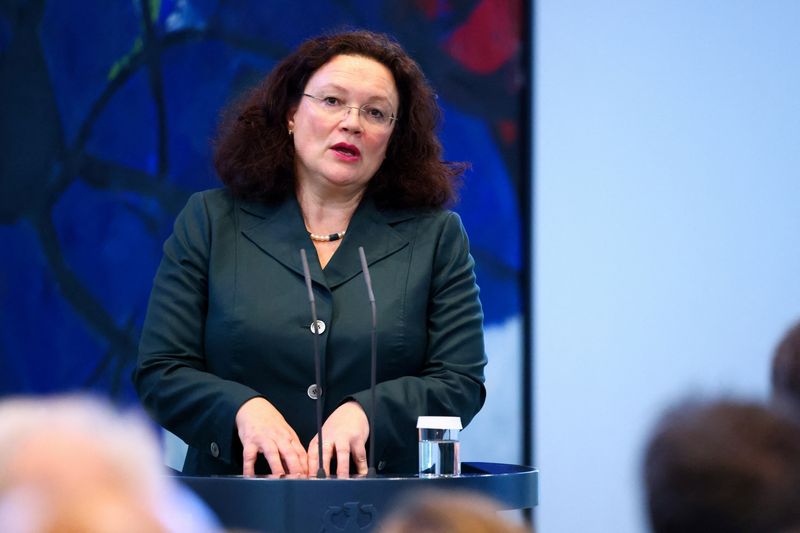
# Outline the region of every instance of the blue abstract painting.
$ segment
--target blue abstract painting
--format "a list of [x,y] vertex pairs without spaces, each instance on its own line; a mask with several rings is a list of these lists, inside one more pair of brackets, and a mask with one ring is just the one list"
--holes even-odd
[[[441,134],[447,160],[471,162],[456,210],[461,214],[470,236],[488,329],[519,320],[523,309],[523,229],[523,170],[527,154],[524,103],[529,76],[524,39],[522,0],[466,0],[265,2],[261,0],[0,0],[0,250],[0,395],[90,390],[124,403],[136,402],[130,379],[151,284],[175,215],[193,191],[220,186],[211,165],[211,144],[222,108],[306,38],[333,29],[365,28],[392,34],[420,64],[437,92],[444,116]],[[504,354],[507,364],[518,365],[521,353]]]

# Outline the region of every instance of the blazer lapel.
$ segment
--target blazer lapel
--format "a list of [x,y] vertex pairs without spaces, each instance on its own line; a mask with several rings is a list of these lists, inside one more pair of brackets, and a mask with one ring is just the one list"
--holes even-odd
[[365,197],[359,206],[350,223],[343,241],[329,262],[324,271],[324,276],[331,290],[361,273],[362,268],[358,251],[359,246],[363,246],[368,266],[396,252],[409,244],[407,239],[395,230],[391,224],[414,217],[413,213],[409,211],[398,211],[382,212],[376,208],[371,198]]
[[315,249],[307,234],[300,209],[295,197],[291,194],[283,203],[272,205],[244,201],[240,206],[243,215],[241,233],[263,251],[288,268],[303,276],[303,271],[299,249],[304,248],[308,256],[310,274],[313,281],[332,289],[361,273],[361,266],[358,247],[363,246],[369,266],[377,262],[408,245],[408,240],[393,228],[392,224],[415,217],[414,212],[404,210],[383,212],[377,209],[369,197],[364,198],[353,217],[342,242],[323,272]]
[[301,276],[304,276],[300,253],[301,248],[306,250],[311,278],[315,282],[327,287],[326,277],[323,273],[313,244],[309,239],[295,195],[291,195],[280,204],[268,205],[252,202],[243,202],[240,207],[243,214],[241,230],[242,234],[262,250],[289,269],[294,271]]

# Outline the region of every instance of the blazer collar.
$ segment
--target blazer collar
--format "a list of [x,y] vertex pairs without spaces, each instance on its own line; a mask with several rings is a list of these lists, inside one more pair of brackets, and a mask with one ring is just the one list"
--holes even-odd
[[416,213],[411,210],[380,211],[369,196],[365,196],[353,216],[342,242],[324,270],[320,266],[316,250],[308,235],[298,203],[294,195],[290,196],[280,204],[270,205],[252,202],[244,202],[239,206],[244,215],[241,230],[242,234],[262,250],[288,268],[303,276],[303,271],[299,249],[305,249],[308,257],[310,274],[313,281],[332,289],[361,273],[361,266],[358,248],[363,246],[369,266],[393,254],[408,245],[408,240],[391,226],[396,223],[416,217]]

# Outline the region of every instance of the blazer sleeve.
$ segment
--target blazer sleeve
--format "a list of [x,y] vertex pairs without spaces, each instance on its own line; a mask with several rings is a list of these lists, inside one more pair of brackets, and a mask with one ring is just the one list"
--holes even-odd
[[146,410],[161,425],[195,448],[230,463],[242,462],[236,455],[241,450],[235,425],[235,416],[242,403],[260,394],[245,385],[221,378],[207,371],[204,352],[205,325],[208,306],[208,282],[212,237],[212,221],[204,193],[195,193],[175,221],[173,233],[164,244],[163,257],[155,277],[141,337],[137,364],[133,376],[134,385]]
[[[428,298],[427,345],[423,368],[418,375],[402,377],[380,383],[376,386],[376,405],[377,415],[374,430],[376,457],[387,465],[386,470],[405,472],[416,471],[417,440],[416,433],[416,420],[419,415],[438,416],[460,416],[465,427],[485,402],[484,369],[487,362],[483,336],[483,315],[474,270],[474,261],[469,252],[468,238],[458,215],[451,212],[446,217],[435,249],[429,294],[419,296]],[[352,397],[370,414],[370,390],[357,392]]]

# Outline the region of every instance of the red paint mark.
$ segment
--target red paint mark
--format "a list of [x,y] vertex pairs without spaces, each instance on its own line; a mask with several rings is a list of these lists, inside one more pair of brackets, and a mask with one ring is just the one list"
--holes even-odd
[[456,30],[444,44],[445,50],[454,58],[471,71],[480,74],[489,74],[494,72],[507,62],[520,47],[521,16],[522,12],[521,0],[481,0],[464,24]]
[[499,134],[504,143],[509,144],[516,142],[517,138],[517,126],[516,121],[507,119],[501,119],[496,123]]
[[450,10],[450,3],[446,0],[416,0],[416,4],[418,8],[425,16],[429,20],[433,20],[449,12]]

